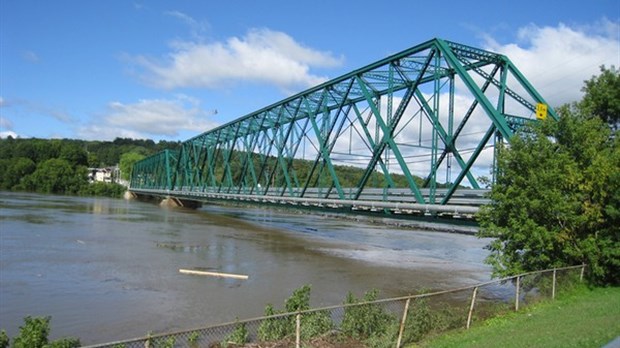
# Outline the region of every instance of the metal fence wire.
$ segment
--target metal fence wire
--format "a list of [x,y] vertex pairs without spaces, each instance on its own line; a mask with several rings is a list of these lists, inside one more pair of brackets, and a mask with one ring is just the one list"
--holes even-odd
[[558,294],[575,286],[583,280],[585,265],[580,265],[532,272],[488,282],[468,287],[396,298],[368,301],[353,298],[349,298],[341,305],[291,313],[278,314],[197,329],[170,333],[151,335],[145,337],[90,346],[87,348],[189,348],[206,347],[210,348],[231,347],[267,348],[304,347],[399,347],[451,329],[466,328],[486,318],[510,311],[516,311],[545,299],[554,299]]

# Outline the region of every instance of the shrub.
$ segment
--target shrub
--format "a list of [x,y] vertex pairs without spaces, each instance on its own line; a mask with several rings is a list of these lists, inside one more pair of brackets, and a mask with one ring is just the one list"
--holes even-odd
[[0,348],[8,348],[10,343],[10,340],[8,336],[5,331],[6,330],[2,330],[1,332],[0,330]]
[[228,344],[234,344],[241,345],[246,343],[249,341],[247,328],[244,322],[243,324],[237,325],[234,331],[229,335],[225,338],[221,345],[226,348]]
[[[296,316],[291,315],[264,320],[259,327],[258,334],[260,340],[265,341],[271,341],[280,340],[289,336],[295,335],[296,325]],[[333,323],[328,312],[324,311],[319,311],[302,314],[300,322],[301,328],[301,338],[305,340],[325,333],[333,328]],[[285,302],[285,311],[276,311],[271,304],[267,305],[265,312],[265,316],[272,316],[287,313],[296,313],[310,309],[310,296],[311,288],[308,284],[294,291],[292,295]]]
[[[398,321],[393,316],[383,310],[378,304],[371,303],[369,304],[355,305],[346,307],[344,317],[341,326],[342,332],[346,335],[356,339],[366,340],[371,339],[375,336],[379,337],[385,335],[390,325]],[[357,299],[353,294],[349,292],[345,301],[345,305],[350,305],[359,303],[375,301],[379,291],[373,290],[366,293],[361,300]]]
[[[48,336],[50,332],[50,325],[51,317],[32,317],[28,316],[24,318],[24,325],[20,326],[20,330],[18,336],[14,337],[12,347],[15,348],[72,348],[81,346],[80,340],[76,338],[64,338],[48,343]],[[3,330],[0,336],[0,348],[8,348],[9,344],[9,338]]]

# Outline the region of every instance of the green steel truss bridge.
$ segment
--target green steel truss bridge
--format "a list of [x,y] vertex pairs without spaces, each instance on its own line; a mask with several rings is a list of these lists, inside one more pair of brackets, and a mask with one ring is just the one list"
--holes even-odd
[[179,150],[166,150],[139,161],[133,167],[130,191],[139,195],[152,195],[192,201],[230,200],[386,213],[462,217],[471,217],[485,201],[483,186],[493,181],[496,155],[501,143],[509,142],[518,128],[539,118],[557,116],[507,56],[440,39],[433,39],[297,94],[185,141]]

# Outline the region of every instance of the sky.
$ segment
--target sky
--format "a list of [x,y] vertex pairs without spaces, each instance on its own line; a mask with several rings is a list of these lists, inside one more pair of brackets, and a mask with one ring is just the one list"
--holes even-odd
[[0,0],[0,137],[70,138],[92,140],[112,140],[117,137],[146,138],[156,140],[185,140],[316,85],[436,37],[506,54],[552,107],[579,100],[584,81],[598,74],[600,65],[620,67],[620,0],[510,1],[366,1],[279,1],[275,0],[181,1],[75,1]]

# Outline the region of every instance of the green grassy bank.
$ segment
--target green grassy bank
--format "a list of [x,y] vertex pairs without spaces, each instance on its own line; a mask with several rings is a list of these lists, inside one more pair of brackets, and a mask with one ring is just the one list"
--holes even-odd
[[554,301],[549,301],[526,308],[516,313],[511,313],[493,318],[474,326],[469,330],[460,330],[451,332],[407,347],[565,347],[602,347],[620,334],[620,287],[600,288],[589,289],[584,287],[573,290],[569,293],[562,294]]

